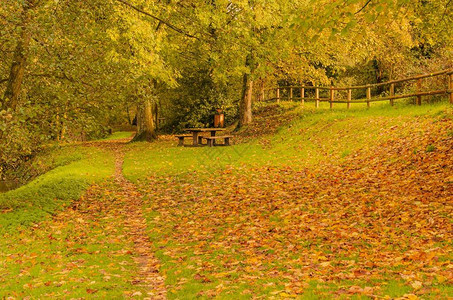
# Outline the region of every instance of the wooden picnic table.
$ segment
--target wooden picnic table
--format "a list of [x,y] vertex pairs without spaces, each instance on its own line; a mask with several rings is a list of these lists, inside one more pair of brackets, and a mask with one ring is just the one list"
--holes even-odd
[[225,131],[225,129],[221,128],[187,128],[189,129],[185,129],[185,131],[192,132],[193,136],[193,145],[196,146],[199,144],[199,139],[198,141],[199,134],[206,132],[210,132],[210,133],[213,138],[216,134],[216,132]]

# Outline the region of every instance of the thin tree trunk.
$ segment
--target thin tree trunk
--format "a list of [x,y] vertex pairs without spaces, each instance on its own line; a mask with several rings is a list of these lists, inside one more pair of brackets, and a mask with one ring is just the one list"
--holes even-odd
[[158,129],[159,125],[159,121],[158,118],[159,118],[158,114],[159,114],[158,104],[156,101],[154,104],[153,116],[154,115],[155,128]]
[[15,49],[12,63],[6,89],[1,104],[1,108],[5,110],[10,109],[14,111],[18,105],[20,93],[26,66],[26,53],[29,47],[31,38],[31,34],[27,27],[31,21],[31,16],[30,12],[35,6],[35,0],[29,0],[25,2],[24,9],[22,13],[21,28],[21,33]]
[[157,135],[155,131],[154,114],[153,106],[150,100],[148,98],[138,105],[137,110],[137,133],[133,140],[134,141],[151,141],[156,139]]
[[[237,128],[238,129],[251,123],[252,121],[252,103],[253,85],[253,81],[251,78],[251,74],[245,73],[243,76],[243,80],[242,95],[240,103],[239,116],[239,122]],[[248,54],[246,61],[246,66],[251,68],[252,60],[252,54]]]
[[126,109],[128,121],[129,126],[130,125],[132,125],[132,121],[130,115],[129,109],[129,105],[127,103],[126,105]]

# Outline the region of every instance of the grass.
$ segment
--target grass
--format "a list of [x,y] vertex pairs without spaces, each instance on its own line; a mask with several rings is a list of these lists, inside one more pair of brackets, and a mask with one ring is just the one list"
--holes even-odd
[[[360,108],[327,110],[324,105],[318,110],[283,101],[278,108],[278,119],[293,120],[274,127],[267,117],[259,119],[263,127],[269,126],[270,130],[250,135],[245,142],[231,147],[176,148],[177,140],[163,140],[153,143],[128,144],[123,173],[136,183],[144,197],[143,208],[154,253],[161,263],[160,272],[165,276],[169,299],[216,298],[220,299],[281,298],[317,299],[322,298],[365,299],[373,295],[395,297],[419,293],[425,298],[444,298],[453,295],[452,285],[448,281],[448,267],[451,260],[451,243],[444,241],[450,234],[444,230],[451,220],[443,198],[448,187],[437,162],[440,158],[446,159],[445,138],[451,136],[451,128],[443,132],[445,120],[451,119],[451,107],[446,104],[415,106],[373,105],[372,109]],[[125,215],[121,203],[122,194],[112,182],[101,183],[113,173],[114,158],[108,150],[82,146],[69,146],[51,151],[34,161],[36,169],[54,169],[19,189],[0,195],[0,297],[107,298],[146,297],[144,288],[132,285],[138,267],[132,259],[133,246],[123,227]],[[95,200],[85,201],[81,196],[88,186],[96,181]],[[107,139],[129,138],[129,132],[118,132]],[[61,209],[80,197],[78,209]],[[431,173],[414,183],[426,165]],[[393,171],[391,181],[381,176]],[[244,136],[255,128],[242,130]],[[55,218],[44,218],[51,213]],[[420,196],[419,192],[431,191]]]
[[119,132],[115,132],[107,137],[103,139],[102,140],[102,141],[111,140],[115,140],[129,138],[133,135],[135,134],[135,132],[125,131],[117,131]]
[[[276,134],[261,136],[255,138],[246,143],[239,144],[232,147],[196,148],[177,147],[177,142],[170,140],[165,140],[154,143],[135,143],[129,146],[129,150],[125,158],[124,172],[127,177],[134,181],[145,178],[151,175],[169,175],[180,176],[193,173],[209,173],[227,166],[285,166],[289,165],[301,168],[321,163],[327,160],[336,160],[341,161],[354,153],[389,139],[403,136],[411,131],[423,131],[423,128],[411,128],[404,125],[410,123],[417,124],[417,118],[430,117],[441,114],[448,109],[448,104],[443,103],[419,106],[407,105],[391,106],[379,104],[371,109],[361,108],[329,110],[325,109],[303,108],[293,102],[283,102],[279,105],[290,109],[291,113],[297,116],[295,120],[279,128]],[[282,114],[280,118],[285,118],[286,114]],[[427,151],[431,151],[431,145]]]
[[[114,157],[110,151],[93,147],[72,145],[50,150],[36,158],[33,163],[36,169],[53,169],[20,188],[0,195],[0,206],[3,211],[0,215],[0,299],[19,298],[39,299],[44,298],[88,298],[115,299],[145,296],[147,291],[142,287],[134,285],[135,276],[138,272],[138,266],[133,259],[134,245],[128,237],[124,226],[126,215],[120,213],[123,208],[119,196],[113,193],[118,187],[106,179],[114,173]],[[82,195],[91,184],[91,193],[95,198],[85,199]],[[68,204],[74,204],[78,209],[69,209]],[[49,214],[55,217],[48,218]]]
[[29,298],[33,299],[50,298],[80,298],[119,299],[146,294],[146,290],[142,287],[132,284],[139,267],[134,261],[132,255],[134,248],[133,243],[126,237],[127,233],[123,225],[126,217],[110,213],[115,209],[122,208],[116,206],[118,202],[118,197],[108,192],[117,188],[110,183],[104,183],[95,187],[96,199],[77,201],[78,210],[69,209],[61,212],[57,218],[48,219],[34,226],[32,231],[24,229],[18,232],[3,233],[0,245],[0,298],[4,299],[13,298]]
[[[404,282],[396,272],[384,275],[362,276],[361,272],[368,272],[367,262],[381,251],[399,255],[414,250],[415,243],[428,237],[415,226],[398,228],[398,222],[412,222],[408,216],[380,232],[383,245],[377,247],[372,240],[359,238],[348,225],[359,222],[355,227],[358,232],[372,230],[380,220],[377,215],[370,215],[360,222],[354,218],[369,210],[375,210],[378,202],[389,201],[378,210],[392,210],[394,205],[404,217],[415,211],[410,207],[397,206],[386,193],[372,190],[374,185],[367,182],[333,188],[354,178],[359,181],[370,176],[366,158],[374,159],[372,153],[378,146],[428,134],[435,123],[451,117],[451,107],[444,103],[419,106],[400,106],[376,105],[371,109],[360,107],[349,109],[304,109],[293,103],[280,103],[282,108],[280,117],[294,120],[283,125],[274,133],[253,136],[246,142],[232,147],[204,148],[176,148],[177,140],[162,140],[151,144],[139,143],[129,145],[123,170],[127,178],[137,183],[145,197],[144,207],[155,252],[162,265],[161,272],[166,275],[169,299],[217,298],[222,299],[249,299],[253,296],[264,297],[314,299],[334,297],[349,299],[363,299],[373,295],[396,297],[419,293],[418,289],[413,287],[414,279]],[[451,285],[430,279],[423,294],[427,298],[439,298],[453,294]],[[425,146],[420,139],[419,151],[414,150],[412,155],[436,155],[439,145],[431,141]],[[380,150],[385,166],[406,163],[399,155],[386,157],[385,149]],[[348,259],[334,252],[338,240],[348,244]],[[353,162],[356,157],[362,162],[343,174],[334,172],[345,163]],[[407,263],[397,272],[412,272],[413,266]],[[434,208],[444,218],[444,208],[433,202]],[[306,232],[302,234],[290,229],[301,225]],[[322,230],[321,222],[332,222],[333,226]],[[337,276],[354,277],[358,274],[356,279],[328,279]],[[409,196],[394,195],[403,202]],[[439,248],[447,252],[450,246],[445,245]],[[302,212],[308,219],[298,219]],[[295,245],[301,245],[291,251],[287,249]],[[342,226],[348,229],[344,232],[338,229]],[[386,235],[393,237],[387,242]],[[405,190],[396,188],[397,193]]]
[[[79,199],[89,184],[101,181],[109,176],[113,174],[114,160],[112,155],[106,151],[88,147],[79,146],[77,147],[66,147],[70,149],[61,149],[52,154],[46,154],[47,162],[43,162],[43,158],[36,160],[36,164],[44,164],[53,166],[54,169],[38,177],[29,183],[15,190],[0,194],[0,208],[2,212],[0,215],[0,233],[6,231],[10,230],[20,225],[29,225],[43,220],[48,214],[52,214],[56,211],[62,209],[73,200]],[[41,168],[47,168],[42,165]]]

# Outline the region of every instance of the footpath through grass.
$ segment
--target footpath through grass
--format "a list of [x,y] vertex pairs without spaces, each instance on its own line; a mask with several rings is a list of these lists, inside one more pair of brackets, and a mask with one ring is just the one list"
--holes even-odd
[[84,298],[117,299],[128,297],[146,295],[147,289],[133,284],[138,272],[138,265],[133,261],[134,249],[134,242],[128,237],[125,225],[128,215],[123,207],[126,200],[114,191],[120,189],[110,181],[92,187],[81,199],[73,202],[72,206],[59,213],[55,216],[31,227],[3,234],[0,246],[0,299],[24,299],[29,296],[33,299],[51,298],[64,299]]
[[115,162],[110,144],[104,144],[76,146],[67,146],[50,151],[34,160],[40,169],[54,168],[53,170],[37,178],[28,184],[16,190],[0,195],[0,282],[0,299],[91,298],[114,299],[147,295],[148,289],[137,285],[136,281],[139,268],[134,259],[135,247],[126,227],[129,207],[125,204],[128,200],[112,179]]
[[170,299],[184,299],[217,297],[226,299],[272,298],[293,297],[307,299],[329,297],[368,297],[445,298],[453,295],[452,258],[452,173],[453,124],[451,107],[443,104],[418,107],[378,107],[370,110],[306,111],[286,109],[284,103],[279,118],[294,119],[271,134],[275,126],[262,119],[260,125],[270,129],[262,136],[259,128],[249,128],[242,135],[250,135],[248,142],[232,147],[206,148],[178,148],[174,140],[164,140],[150,145],[143,143],[130,145],[124,168],[125,175],[137,183],[146,200],[145,209],[156,254],[161,261]]

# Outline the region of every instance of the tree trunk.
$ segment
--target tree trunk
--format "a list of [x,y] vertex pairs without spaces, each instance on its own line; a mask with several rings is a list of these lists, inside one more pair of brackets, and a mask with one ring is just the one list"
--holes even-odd
[[[245,73],[243,76],[243,82],[242,95],[240,103],[239,116],[239,122],[236,129],[238,129],[251,123],[252,121],[252,103],[253,85],[253,81],[251,78],[251,74]],[[252,60],[252,54],[248,54],[246,61],[246,66],[251,68]]]
[[148,98],[138,105],[137,110],[137,133],[133,140],[134,141],[151,141],[156,139],[157,135],[155,131],[154,114],[153,106],[150,100]]
[[14,111],[18,105],[21,88],[25,71],[26,59],[26,53],[30,44],[31,34],[27,28],[31,20],[31,16],[30,11],[34,8],[35,0],[27,0],[25,3],[21,21],[21,33],[14,52],[13,60],[11,66],[6,89],[1,104],[1,109],[5,110],[10,109]]
[[160,129],[158,128],[159,126],[159,122],[158,118],[159,118],[158,114],[159,114],[158,104],[156,101],[154,104],[154,108],[153,113],[155,125],[155,129]]

